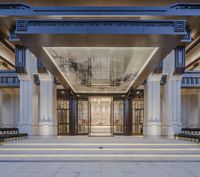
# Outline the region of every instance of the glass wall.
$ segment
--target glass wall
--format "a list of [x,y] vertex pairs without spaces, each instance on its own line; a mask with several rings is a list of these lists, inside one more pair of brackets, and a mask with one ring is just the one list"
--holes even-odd
[[[77,106],[76,111],[77,111],[75,119],[75,124],[76,134],[83,135],[102,136],[119,135],[123,135],[127,133],[126,127],[125,114],[125,104],[123,99],[121,98],[105,97],[96,96],[90,97],[79,98],[77,101]],[[144,99],[143,94],[138,95],[134,95],[132,98],[132,108],[130,117],[132,117],[130,124],[132,124],[132,135],[143,135],[144,107]],[[57,109],[58,131],[58,135],[66,135],[70,134],[70,128],[69,105],[69,97],[65,96],[61,96],[57,98]]]
[[124,113],[124,101],[122,100],[115,100],[113,104],[114,104],[113,117],[114,134],[124,134],[125,128]]
[[88,130],[89,118],[89,112],[88,101],[86,100],[79,100],[78,103],[78,116],[77,114],[78,121],[77,121],[78,123],[77,128],[78,128],[77,132],[79,133],[77,134],[88,134]]
[[58,128],[58,135],[65,135],[69,134],[69,101],[64,99],[57,99],[57,112]]

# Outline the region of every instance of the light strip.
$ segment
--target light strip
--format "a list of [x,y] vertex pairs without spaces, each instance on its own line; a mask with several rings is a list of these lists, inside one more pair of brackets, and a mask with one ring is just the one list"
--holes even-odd
[[50,54],[44,46],[43,49],[48,56],[54,64],[55,66],[63,77],[64,77],[65,81],[66,79],[69,86],[70,86],[74,93],[75,92],[76,92],[75,88],[74,88],[70,82],[69,82],[67,78],[63,73],[62,71],[58,66],[56,62],[55,60],[54,62],[54,60],[51,56]]
[[146,66],[152,58],[159,48],[158,47],[154,49],[154,50],[149,57],[143,66],[140,70],[135,78],[131,83],[127,89],[126,92],[128,92],[128,91],[132,86],[133,84],[137,79]]
[[200,154],[197,155],[193,154],[179,154],[181,155],[173,154],[1,154],[0,157],[24,157],[28,158],[37,157],[70,157],[130,157],[128,158],[135,157],[149,157],[160,158],[158,157],[171,158],[175,157],[178,158],[183,158],[187,157],[194,158],[200,158]]
[[1,148],[0,151],[199,151],[200,153],[200,149],[198,148]]
[[95,143],[69,143],[71,144],[65,143],[14,143],[12,144],[5,144],[5,146],[44,146],[42,145],[47,146],[199,146],[199,144],[176,144],[178,143],[172,144],[162,143],[158,144],[150,143],[136,143],[132,144],[128,143],[98,143],[99,144]]

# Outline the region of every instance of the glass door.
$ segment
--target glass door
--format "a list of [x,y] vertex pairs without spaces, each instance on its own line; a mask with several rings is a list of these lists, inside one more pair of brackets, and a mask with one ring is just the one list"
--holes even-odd
[[90,97],[90,135],[93,136],[110,136],[112,135],[112,131],[111,112],[112,98],[110,97]]

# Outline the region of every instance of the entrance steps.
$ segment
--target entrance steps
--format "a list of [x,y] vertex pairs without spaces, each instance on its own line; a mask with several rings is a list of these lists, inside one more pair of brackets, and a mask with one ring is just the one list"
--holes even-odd
[[0,161],[4,160],[31,161],[88,161],[103,161],[101,160],[110,161],[178,161],[192,161],[190,160],[197,161],[196,160],[200,161],[200,147],[197,143],[185,142],[176,140],[172,140],[163,138],[159,139],[153,139],[138,137],[101,137],[72,136],[68,137],[46,137],[48,138],[37,137],[25,140],[22,142],[17,141],[4,143],[0,148]]

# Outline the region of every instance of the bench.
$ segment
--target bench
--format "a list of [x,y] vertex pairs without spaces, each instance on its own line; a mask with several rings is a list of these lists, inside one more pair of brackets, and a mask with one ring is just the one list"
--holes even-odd
[[0,142],[9,141],[10,140],[14,140],[23,139],[28,137],[28,134],[24,133],[19,133],[17,134],[1,134],[0,137]]
[[19,132],[18,128],[0,128],[0,134],[15,134],[19,133]]
[[200,143],[200,128],[184,128],[183,127],[182,132],[183,133],[175,134],[175,138],[178,139],[182,140],[191,141],[195,142]]

